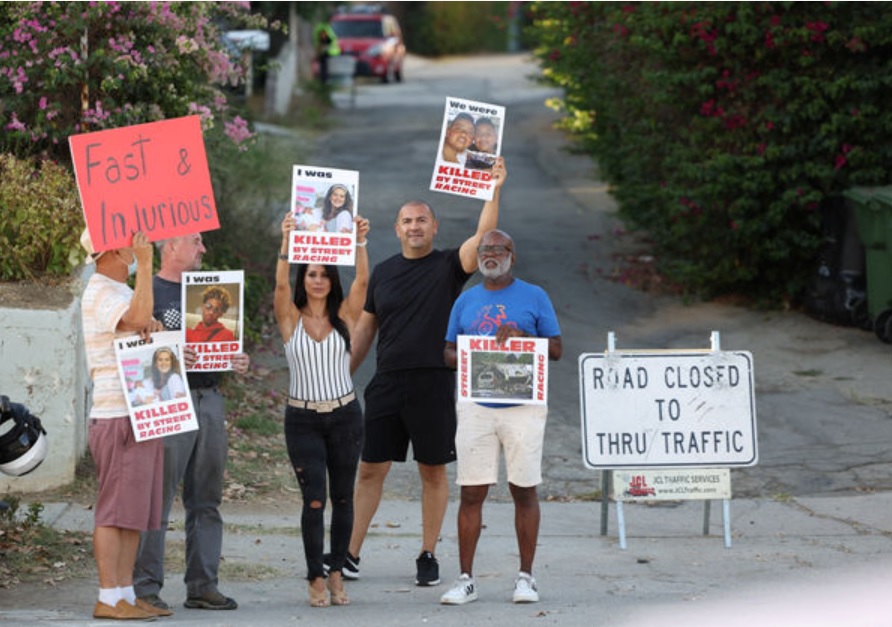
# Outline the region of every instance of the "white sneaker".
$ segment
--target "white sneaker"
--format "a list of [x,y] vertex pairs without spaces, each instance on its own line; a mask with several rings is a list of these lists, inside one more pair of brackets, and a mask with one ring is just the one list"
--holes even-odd
[[451,589],[442,595],[440,600],[441,604],[454,605],[460,605],[477,600],[478,596],[475,579],[467,574],[462,573],[456,581]]
[[539,596],[535,579],[527,573],[521,572],[515,580],[515,584],[513,598],[513,603],[533,603],[539,601]]

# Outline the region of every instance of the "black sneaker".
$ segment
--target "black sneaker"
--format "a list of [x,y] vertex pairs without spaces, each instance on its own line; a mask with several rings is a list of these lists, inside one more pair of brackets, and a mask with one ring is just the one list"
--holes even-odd
[[[360,558],[352,556],[348,551],[342,569],[342,575],[344,579],[351,580],[359,580],[359,566]],[[328,575],[331,567],[330,563],[331,555],[329,554],[323,554],[323,569],[325,574]]]
[[416,560],[417,574],[415,582],[416,586],[434,586],[440,583],[438,562],[432,553],[428,551],[423,551]]

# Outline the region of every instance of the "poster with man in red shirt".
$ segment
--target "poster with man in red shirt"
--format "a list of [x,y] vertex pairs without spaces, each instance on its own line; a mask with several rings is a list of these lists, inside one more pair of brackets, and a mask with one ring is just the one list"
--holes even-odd
[[230,271],[188,272],[183,274],[182,294],[184,329],[186,346],[195,352],[196,360],[187,370],[191,371],[224,371],[232,369],[232,356],[242,352],[243,334],[243,301],[244,272],[240,270]]

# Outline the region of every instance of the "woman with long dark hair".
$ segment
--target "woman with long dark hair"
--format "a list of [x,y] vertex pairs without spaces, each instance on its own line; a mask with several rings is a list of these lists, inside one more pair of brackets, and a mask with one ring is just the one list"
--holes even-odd
[[[308,574],[310,606],[349,605],[341,571],[345,560],[353,524],[353,491],[362,444],[363,427],[362,412],[355,393],[350,372],[350,336],[359,318],[365,300],[369,277],[369,265],[365,242],[370,223],[358,215],[355,219],[357,230],[356,273],[349,293],[345,299],[337,265],[299,264],[293,290],[290,284],[290,269],[287,253],[291,230],[298,228],[295,216],[289,210],[282,222],[282,243],[277,266],[274,311],[284,345],[290,375],[289,396],[285,417],[285,433],[287,449],[303,498],[301,529]],[[332,507],[327,581],[323,562],[325,533],[323,517],[327,495]]]

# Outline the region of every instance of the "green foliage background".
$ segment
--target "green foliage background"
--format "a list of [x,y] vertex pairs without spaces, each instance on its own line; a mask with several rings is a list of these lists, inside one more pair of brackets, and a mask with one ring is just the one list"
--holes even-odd
[[83,227],[83,220],[74,177],[69,169],[53,162],[45,161],[36,164],[29,159],[19,159],[13,155],[0,153],[0,210],[2,214],[0,221],[0,250],[6,251],[0,257],[0,280],[15,281],[32,280],[48,276],[57,278],[67,276],[72,267],[83,261],[85,254],[79,244],[79,237]]
[[821,206],[851,186],[888,183],[892,166],[892,112],[886,105],[892,92],[892,16],[887,3],[835,2],[700,2],[642,3],[536,2],[532,8],[530,35],[538,44],[537,53],[549,82],[564,89],[566,96],[557,104],[565,114],[565,123],[596,158],[628,224],[652,236],[662,271],[691,291],[706,296],[737,292],[771,304],[795,297],[813,272],[815,255],[821,241]]
[[388,2],[388,8],[400,20],[407,48],[411,53],[426,56],[488,52],[504,52],[507,47],[507,20],[511,3],[507,2]]
[[[258,337],[263,318],[259,313],[271,290],[267,278],[273,275],[275,242],[264,216],[269,215],[269,189],[288,190],[288,184],[277,180],[268,160],[283,158],[265,146],[266,154],[249,149],[254,141],[238,91],[245,79],[244,56],[225,47],[221,32],[231,28],[263,28],[278,34],[285,29],[247,11],[244,3],[61,3],[17,2],[0,5],[0,149],[0,244],[6,252],[0,260],[0,281],[30,281],[49,283],[65,281],[85,257],[79,242],[83,219],[68,146],[69,135],[190,115],[200,115],[221,229],[208,235],[209,249],[204,266],[215,269],[243,268],[246,272],[246,305],[249,337]],[[269,260],[257,251],[270,250]]]

